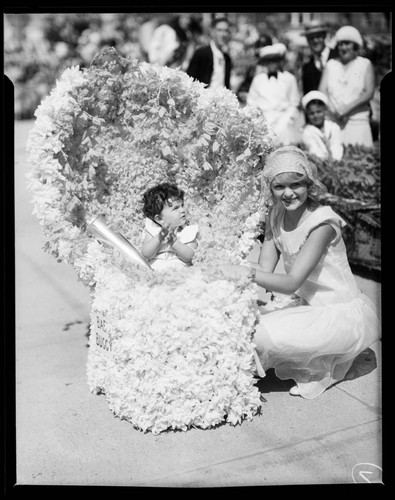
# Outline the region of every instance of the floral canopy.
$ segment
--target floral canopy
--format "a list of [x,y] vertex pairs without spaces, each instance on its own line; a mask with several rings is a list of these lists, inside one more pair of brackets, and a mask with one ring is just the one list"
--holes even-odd
[[[93,344],[95,328],[91,329],[91,345],[88,355],[88,382],[91,389],[98,387],[104,392],[112,412],[144,431],[160,432],[169,428],[210,427],[224,420],[234,424],[256,412],[260,406],[259,394],[253,380],[253,345],[251,334],[257,316],[256,286],[248,282],[232,283],[223,279],[215,269],[218,262],[242,262],[252,248],[265,214],[261,190],[261,173],[266,155],[272,150],[272,134],[260,112],[249,107],[241,108],[235,95],[226,89],[209,90],[181,71],[122,58],[112,48],[97,55],[88,69],[70,68],[63,73],[49,96],[45,98],[36,111],[36,122],[29,139],[30,162],[29,187],[33,195],[34,212],[42,225],[45,239],[44,249],[61,262],[72,264],[81,280],[90,287],[92,295],[91,312],[93,326],[98,315],[103,319],[111,347],[110,355]],[[142,193],[150,187],[166,180],[183,188],[190,222],[199,224],[200,241],[191,268],[154,273],[127,261],[114,250],[110,250],[87,232],[87,219],[105,213],[108,224],[139,248],[143,226]]]

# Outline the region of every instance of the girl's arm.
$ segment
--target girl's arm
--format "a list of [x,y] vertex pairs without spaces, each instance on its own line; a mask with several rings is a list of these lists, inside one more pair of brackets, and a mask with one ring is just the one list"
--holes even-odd
[[[254,282],[270,291],[289,295],[297,291],[315,268],[332,239],[335,237],[335,230],[328,224],[324,224],[314,229],[310,234],[299,253],[289,273],[285,274],[275,273],[263,271],[257,268]],[[250,268],[242,266],[224,265],[221,269],[231,278],[236,278],[241,275],[248,276],[251,272]]]
[[265,238],[261,248],[258,260],[258,263],[251,263],[251,267],[254,267],[255,269],[270,273],[274,271],[279,260],[280,253],[274,243],[273,237],[272,239]]

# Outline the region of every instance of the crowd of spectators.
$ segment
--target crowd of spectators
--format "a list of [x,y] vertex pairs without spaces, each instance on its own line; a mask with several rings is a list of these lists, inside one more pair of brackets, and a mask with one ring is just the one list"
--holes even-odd
[[[377,139],[377,108],[372,99],[377,97],[379,82],[385,72],[390,70],[390,59],[379,66],[390,51],[379,44],[372,51],[372,45],[355,28],[350,26],[335,30],[317,22],[305,27],[298,38],[305,43],[294,44],[281,29],[260,29],[247,21],[236,26],[230,22],[226,14],[213,15],[213,25],[206,25],[198,14],[165,14],[156,16],[109,14],[65,15],[43,14],[31,15],[5,15],[4,60],[4,72],[15,85],[15,116],[21,119],[32,118],[34,111],[44,96],[48,94],[65,68],[75,65],[87,68],[95,55],[103,46],[114,46],[123,57],[151,62],[181,69],[209,86],[223,85],[235,93],[241,103],[260,107],[277,133],[278,142],[282,144],[299,144],[307,134],[303,129],[308,125],[318,128],[321,140],[328,146],[327,132],[337,128],[330,125],[315,125],[309,120],[306,105],[302,105],[303,97],[312,91],[319,91],[326,96],[309,102],[310,107],[325,107],[326,122],[330,120],[341,128],[342,141],[352,141],[360,133],[349,131],[364,122],[363,144],[370,144]],[[356,87],[349,81],[346,70],[350,63],[351,58],[363,81],[363,97],[359,96],[358,102],[339,102],[338,93],[344,94],[345,85],[349,90],[349,97],[355,97]],[[345,29],[349,40],[339,39]],[[334,78],[344,83],[337,85],[336,96]],[[322,155],[326,149],[330,154],[330,148],[320,148]],[[353,43],[347,50],[346,42]]]
[[323,25],[316,22],[302,27],[295,36],[272,14],[266,23],[251,22],[239,16],[237,24],[227,14],[213,15],[212,24],[199,15],[92,14],[5,14],[4,19],[4,73],[14,84],[15,119],[32,119],[39,104],[50,92],[65,69],[75,65],[87,69],[104,47],[114,47],[120,56],[181,69],[207,86],[223,85],[236,95],[240,104],[260,107],[277,134],[278,144],[295,144],[313,156],[321,179],[333,196],[334,209],[347,220],[349,229],[347,237],[354,249],[353,263],[380,262],[377,255],[360,258],[356,236],[357,210],[349,210],[348,200],[373,206],[370,215],[365,211],[362,226],[369,228],[361,236],[363,254],[366,241],[380,240],[371,234],[381,226],[377,209],[380,202],[381,170],[379,112],[380,85],[384,76],[391,71],[391,31],[375,36],[357,30],[353,25]]

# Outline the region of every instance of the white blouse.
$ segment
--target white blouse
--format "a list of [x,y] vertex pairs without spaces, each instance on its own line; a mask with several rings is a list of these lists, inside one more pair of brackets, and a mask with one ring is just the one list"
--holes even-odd
[[298,296],[302,297],[308,304],[313,306],[328,305],[334,303],[351,301],[359,295],[358,287],[349,265],[346,249],[342,236],[342,228],[346,225],[345,221],[328,206],[323,206],[318,208],[313,212],[293,231],[285,231],[282,227],[283,216],[279,216],[274,234],[274,240],[277,247],[282,252],[286,272],[290,271],[297,256],[311,231],[322,224],[329,224],[335,230],[336,236],[332,241],[315,268],[297,292]]
[[[171,267],[187,267],[191,265],[182,261],[168,243],[162,242],[157,253],[149,262],[152,268],[156,270]],[[198,235],[198,225],[189,225],[191,226],[186,226],[179,231],[176,235],[177,240],[184,244],[191,243],[197,241]],[[159,234],[161,230],[161,226],[150,219],[146,217],[145,222],[145,226],[143,236],[143,240],[147,234],[153,237]]]
[[[336,59],[330,59],[327,64],[327,83],[328,95],[337,110],[341,110],[345,106],[354,101],[361,95],[365,87],[365,77],[370,63],[369,59],[359,56],[345,65]],[[351,115],[348,120],[354,121],[368,118],[369,114],[369,105],[365,104],[360,111]]]

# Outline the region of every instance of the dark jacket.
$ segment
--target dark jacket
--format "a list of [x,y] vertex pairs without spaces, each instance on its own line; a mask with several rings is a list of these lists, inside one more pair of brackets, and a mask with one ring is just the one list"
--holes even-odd
[[[316,66],[314,62],[314,58],[312,57],[309,62],[302,66],[302,87],[304,95],[313,90],[318,90],[322,74],[322,73]],[[334,57],[337,53],[332,49],[329,54],[328,60]]]
[[[210,83],[214,66],[214,62],[213,53],[211,47],[208,45],[197,49],[194,53],[189,64],[187,71],[186,71],[188,75],[197,80],[208,85]],[[230,89],[231,60],[228,54],[223,53],[225,62],[225,81],[224,83],[226,88]]]

